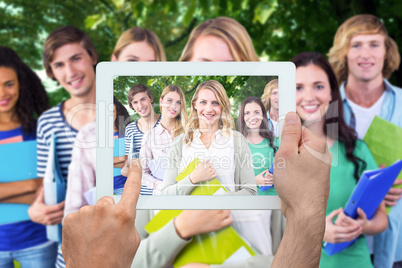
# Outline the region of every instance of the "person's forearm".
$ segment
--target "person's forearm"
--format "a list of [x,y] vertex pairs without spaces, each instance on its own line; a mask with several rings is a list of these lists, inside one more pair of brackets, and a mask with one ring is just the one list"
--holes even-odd
[[21,181],[2,183],[0,183],[0,202],[3,202],[4,199],[6,199],[20,196],[21,195],[29,193],[34,193],[38,188],[41,184],[41,182],[35,180],[42,180],[39,178],[37,179],[33,179]]
[[170,177],[170,173],[165,173],[165,177],[163,183],[163,185],[161,191],[161,195],[189,195],[197,184],[194,184],[190,181],[189,176],[186,177],[182,180],[178,182],[174,179],[176,178]]
[[299,215],[293,215],[287,212],[287,222],[285,232],[282,240],[273,262],[272,267],[278,268],[279,267],[318,267],[319,265],[323,238],[325,230],[325,212],[313,215],[303,214],[300,210]]
[[27,204],[31,205],[36,198],[36,192],[29,192],[31,193],[27,193],[16,196],[11,197],[4,199],[1,200],[2,203],[8,203]]
[[[159,230],[153,233],[146,238],[142,238],[140,245],[132,263],[131,267],[164,267],[171,266],[177,255],[187,244],[191,242],[191,239],[189,240],[182,239],[177,233],[174,226],[173,221],[171,221]],[[159,256],[156,258],[153,256]]]

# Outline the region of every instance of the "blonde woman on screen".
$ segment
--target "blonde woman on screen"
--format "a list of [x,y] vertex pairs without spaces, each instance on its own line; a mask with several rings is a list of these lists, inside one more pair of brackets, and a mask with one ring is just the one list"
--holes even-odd
[[174,85],[168,85],[162,92],[159,102],[161,109],[161,120],[159,125],[144,134],[140,152],[140,158],[143,166],[142,173],[142,184],[145,185],[153,190],[153,194],[159,194],[162,187],[162,182],[164,175],[164,170],[167,165],[169,150],[173,139],[184,132],[184,127],[187,123],[187,116],[185,96],[181,88]]
[[[169,162],[169,166],[165,173],[164,184],[161,193],[171,195],[185,195],[189,194],[199,182],[211,180],[216,177],[228,190],[227,194],[256,195],[256,183],[253,170],[251,163],[251,154],[244,136],[233,130],[234,126],[234,121],[230,113],[230,102],[226,94],[224,87],[218,81],[210,80],[202,83],[198,86],[194,95],[191,101],[191,109],[189,117],[189,121],[185,133],[176,138],[170,152]],[[193,161],[196,156],[202,161],[191,174],[179,182],[176,181],[177,175],[182,171]],[[223,166],[223,161],[228,164]],[[240,168],[241,163],[245,164]]]

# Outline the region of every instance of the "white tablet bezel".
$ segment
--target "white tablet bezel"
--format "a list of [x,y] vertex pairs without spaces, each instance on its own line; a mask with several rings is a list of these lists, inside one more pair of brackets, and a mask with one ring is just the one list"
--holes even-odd
[[[100,62],[96,68],[96,89],[97,111],[96,122],[97,132],[96,166],[96,192],[97,200],[104,196],[112,196],[117,203],[122,196],[113,195],[113,122],[109,119],[113,117],[113,80],[115,76],[188,76],[195,75],[204,76],[212,75],[233,76],[237,75],[246,76],[277,76],[279,83],[279,123],[279,129],[281,134],[283,120],[286,114],[291,111],[295,111],[296,106],[295,87],[295,65],[290,62]],[[240,196],[140,196],[136,209],[258,209],[280,209],[280,199],[276,196]]]

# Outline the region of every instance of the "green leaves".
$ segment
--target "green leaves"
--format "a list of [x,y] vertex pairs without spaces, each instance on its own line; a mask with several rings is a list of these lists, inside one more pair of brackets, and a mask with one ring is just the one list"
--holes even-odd
[[117,9],[121,9],[123,7],[125,0],[112,0],[113,3]]
[[95,14],[97,15],[92,15],[87,17],[85,20],[85,28],[93,30],[97,28],[97,26],[106,20],[106,16],[105,15]]
[[276,1],[269,1],[273,3],[262,3],[264,2],[259,3],[257,7],[254,12],[254,21],[257,21],[261,23],[261,24],[265,24],[266,23],[268,19],[276,9]]
[[183,24],[184,26],[188,26],[194,17],[194,16],[196,9],[196,4],[195,0],[192,0],[191,3],[188,8],[186,12],[183,17]]

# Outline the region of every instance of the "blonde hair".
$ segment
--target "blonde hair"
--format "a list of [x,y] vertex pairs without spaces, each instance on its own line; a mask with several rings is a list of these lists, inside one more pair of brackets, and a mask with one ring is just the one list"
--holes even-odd
[[381,20],[375,16],[367,14],[353,16],[345,21],[338,29],[335,36],[333,45],[328,54],[329,60],[337,77],[338,83],[341,83],[347,80],[348,74],[347,59],[347,55],[349,48],[351,39],[356,35],[379,34],[383,35],[385,39],[386,55],[385,54],[384,66],[382,71],[383,77],[387,79],[391,76],[392,72],[398,69],[400,61],[400,55],[398,51],[398,47],[394,40],[389,36],[387,30]]
[[219,127],[226,135],[230,135],[230,131],[234,128],[235,124],[233,118],[230,113],[231,107],[229,99],[227,96],[226,91],[222,84],[215,80],[210,80],[202,83],[198,86],[191,101],[191,108],[189,117],[189,121],[186,127],[184,141],[186,144],[192,142],[193,138],[193,134],[196,129],[199,129],[199,120],[198,116],[197,111],[194,107],[195,103],[198,99],[199,92],[204,89],[211,90],[215,95],[222,110],[221,115],[219,121]]
[[254,49],[251,38],[244,27],[234,19],[226,17],[219,17],[214,19],[210,19],[197,26],[191,33],[188,41],[183,51],[179,61],[190,61],[193,55],[194,45],[198,37],[211,35],[222,39],[227,44],[232,55],[235,61],[260,61]]
[[175,119],[175,126],[173,132],[173,139],[178,136],[184,132],[184,126],[186,126],[188,119],[187,115],[186,102],[184,94],[181,88],[175,85],[170,85],[166,87],[165,87],[161,94],[161,99],[163,99],[168,93],[173,92],[177,92],[180,97],[181,105],[181,109],[179,114]]
[[273,79],[265,86],[263,95],[261,97],[262,102],[267,112],[269,112],[271,107],[271,102],[270,97],[271,99],[272,92],[274,89],[278,89],[278,79]]
[[117,42],[113,51],[113,55],[118,58],[123,49],[128,45],[132,43],[137,42],[145,41],[153,48],[156,57],[156,61],[166,61],[165,53],[162,45],[159,39],[155,33],[150,30],[139,27],[134,27],[129,29],[122,33]]

